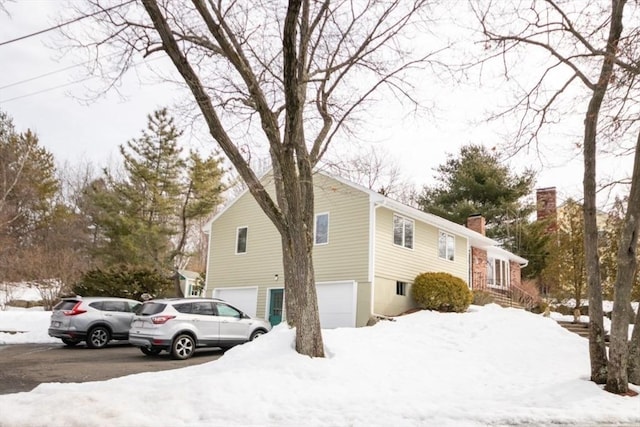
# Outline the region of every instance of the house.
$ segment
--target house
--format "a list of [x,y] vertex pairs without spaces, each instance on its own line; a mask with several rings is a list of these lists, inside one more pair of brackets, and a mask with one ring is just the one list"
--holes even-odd
[[[315,227],[314,266],[321,323],[323,328],[365,326],[372,316],[395,316],[417,306],[411,297],[411,284],[417,274],[429,271],[450,273],[461,278],[473,289],[475,280],[482,280],[482,286],[507,292],[511,285],[520,282],[520,268],[528,261],[498,247],[497,242],[484,235],[484,218],[473,217],[469,228],[405,205],[347,180],[318,172],[314,175],[315,197]],[[273,324],[279,323],[283,317],[284,279],[279,233],[246,190],[212,219],[208,226],[209,238],[206,295],[226,299],[248,314],[267,319]],[[270,174],[262,178],[266,189],[273,194]]]
[[195,297],[202,296],[203,288],[202,280],[199,273],[187,270],[178,270],[177,272],[180,285],[182,292],[185,297]]

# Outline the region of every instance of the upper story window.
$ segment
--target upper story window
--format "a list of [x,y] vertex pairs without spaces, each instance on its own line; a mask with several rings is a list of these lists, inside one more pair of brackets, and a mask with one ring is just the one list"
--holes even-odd
[[315,238],[315,244],[317,245],[328,244],[329,228],[329,214],[327,213],[316,214],[315,221],[315,230],[314,234]]
[[240,227],[237,229],[236,250],[236,254],[240,254],[248,252],[247,251],[247,245],[248,227]]
[[455,247],[455,238],[453,235],[440,231],[438,239],[438,251],[439,257],[447,260],[454,261]]
[[393,222],[394,244],[407,248],[411,249],[413,248],[414,232],[414,221],[410,219],[397,215],[393,215]]

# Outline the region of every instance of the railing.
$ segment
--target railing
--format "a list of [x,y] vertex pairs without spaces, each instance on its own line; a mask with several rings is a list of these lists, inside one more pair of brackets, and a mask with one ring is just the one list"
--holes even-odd
[[476,272],[472,274],[472,281],[471,288],[475,291],[484,291],[500,299],[509,301],[510,305],[514,303],[527,308],[533,307],[537,303],[538,298],[520,286],[512,284],[507,288],[501,288],[489,286],[487,282],[486,274],[482,272]]
[[533,295],[523,288],[517,285],[511,284],[511,298],[526,308],[531,308],[535,306],[539,298]]

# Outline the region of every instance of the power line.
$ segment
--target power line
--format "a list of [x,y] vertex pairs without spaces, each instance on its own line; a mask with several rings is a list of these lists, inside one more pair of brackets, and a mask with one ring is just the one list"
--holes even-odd
[[[32,96],[51,91],[65,87],[70,86],[84,82],[93,79],[100,77],[98,76],[88,76],[81,79],[51,87],[29,93],[16,96],[11,98],[5,99],[0,99],[0,104],[3,104],[12,101]],[[147,64],[151,62],[155,61],[162,58],[159,56],[154,58],[137,62],[132,64],[134,67],[143,64]],[[42,76],[38,76],[27,80],[33,80]],[[71,66],[66,68],[71,68],[75,66]],[[56,72],[52,72],[47,74],[52,74]],[[12,84],[8,86],[15,85]]]
[[72,65],[59,69],[38,75],[28,78],[11,83],[0,87],[0,90],[6,89],[11,87],[20,85],[29,82],[43,78],[48,76],[60,73],[64,71],[91,63],[100,59],[105,59],[113,57],[119,55],[119,53],[114,53],[106,56],[100,57],[94,60],[91,60],[77,64]]
[[0,103],[5,103],[23,98],[32,96],[46,92],[52,91],[61,88],[77,84],[95,78],[95,76],[90,76],[83,79],[75,81],[48,88],[33,92],[21,95],[11,98],[3,100],[0,100]]
[[55,30],[84,19],[90,17],[121,7],[134,2],[136,0],[130,0],[121,4],[113,6],[109,8],[100,10],[90,14],[80,16],[69,21],[64,22],[55,26],[51,27],[32,33],[12,39],[6,41],[0,42],[0,46],[2,46],[19,41],[39,35],[50,31]]

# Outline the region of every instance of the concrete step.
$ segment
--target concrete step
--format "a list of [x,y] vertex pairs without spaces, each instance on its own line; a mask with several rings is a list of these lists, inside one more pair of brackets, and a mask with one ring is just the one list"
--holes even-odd
[[[557,321],[559,325],[571,332],[575,333],[584,338],[589,339],[589,327],[588,323],[581,322],[563,321]],[[605,336],[605,343],[608,345],[610,338],[608,332]]]
[[567,321],[558,321],[558,324],[564,328],[585,338],[589,338],[589,327],[587,323]]

